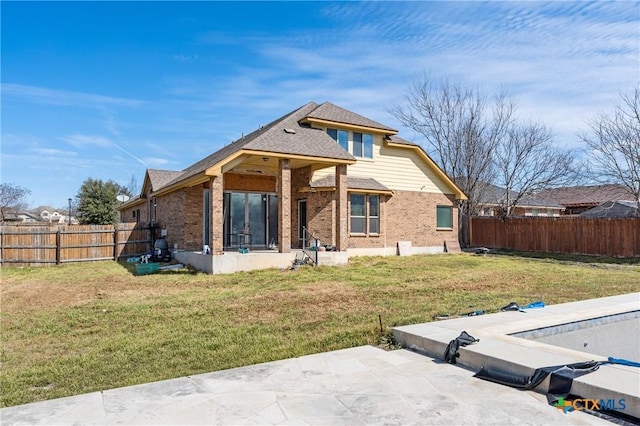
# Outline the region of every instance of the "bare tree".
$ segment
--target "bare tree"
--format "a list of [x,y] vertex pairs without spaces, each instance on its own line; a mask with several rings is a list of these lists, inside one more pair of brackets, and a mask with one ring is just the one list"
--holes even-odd
[[493,159],[496,172],[496,184],[505,189],[504,193],[498,201],[503,218],[512,215],[515,208],[524,197],[553,186],[566,185],[574,179],[574,169],[573,165],[575,158],[573,152],[562,150],[553,145],[553,136],[551,130],[542,123],[533,123],[525,124],[515,123],[510,126],[507,137],[501,140],[494,152]]
[[11,211],[25,210],[28,206],[26,198],[31,192],[29,189],[10,183],[2,183],[0,186],[0,222],[4,222],[6,214]]
[[139,195],[140,190],[139,187],[137,179],[135,175],[136,174],[132,174],[129,182],[126,188],[129,193],[126,195],[130,196],[134,196]]
[[470,89],[446,80],[434,82],[425,76],[422,80],[414,82],[410,88],[406,97],[406,106],[396,106],[390,111],[401,123],[423,136],[427,144],[426,150],[444,171],[469,198],[464,207],[464,213],[474,213],[484,187],[483,183],[492,181],[494,172],[491,160],[493,153],[501,139],[505,138],[515,111],[515,105],[509,100],[504,92],[499,93],[490,103],[479,89]]
[[602,182],[619,183],[634,195],[636,202],[640,203],[640,85],[630,94],[620,93],[621,100],[617,105],[612,116],[603,114],[588,122],[591,131],[580,136],[590,150],[590,156],[589,169],[593,176]]

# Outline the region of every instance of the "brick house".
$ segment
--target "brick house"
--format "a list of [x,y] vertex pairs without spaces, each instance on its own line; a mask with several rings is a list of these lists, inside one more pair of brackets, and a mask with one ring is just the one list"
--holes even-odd
[[[558,217],[563,214],[565,207],[562,205],[549,200],[545,200],[529,195],[524,195],[520,199],[511,212],[511,216]],[[486,183],[482,183],[480,194],[477,204],[477,216],[498,216],[503,213],[504,203],[506,196],[506,189],[498,186]],[[509,197],[512,201],[518,196],[514,191],[509,191]]]
[[419,146],[397,137],[394,129],[327,102],[320,105],[310,102],[232,143],[181,171],[147,170],[141,194],[120,206],[121,220],[127,222],[153,223],[165,231],[170,246],[193,251],[209,245],[213,254],[235,252],[239,245],[249,245],[255,250],[274,248],[281,254],[302,247],[306,230],[324,246],[353,255],[377,255],[396,254],[398,241],[410,241],[414,252],[442,252],[444,240],[458,240],[458,204],[467,198]]

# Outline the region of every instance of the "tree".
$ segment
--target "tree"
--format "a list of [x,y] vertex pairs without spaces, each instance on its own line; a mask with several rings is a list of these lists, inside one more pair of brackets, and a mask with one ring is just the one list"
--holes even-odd
[[77,195],[77,216],[81,224],[94,224],[103,225],[116,223],[118,218],[118,214],[116,209],[118,202],[116,197],[120,194],[131,195],[126,188],[110,180],[106,182],[99,180],[88,178],[83,182]]
[[28,204],[25,198],[32,192],[28,189],[11,183],[2,183],[0,186],[0,222],[4,222],[7,213],[12,211],[27,210]]
[[567,184],[575,179],[573,163],[575,159],[573,153],[556,148],[553,144],[553,136],[551,130],[543,124],[539,123],[522,124],[513,122],[509,127],[507,137],[501,140],[494,152],[493,161],[496,172],[496,183],[504,189],[504,194],[498,201],[502,217],[511,216],[515,208],[524,196],[555,186]]
[[128,194],[126,195],[133,196],[139,193],[140,189],[139,188],[138,182],[136,177],[135,174],[132,174],[131,178],[126,188],[128,192]]
[[616,105],[613,115],[601,115],[589,121],[590,132],[580,135],[581,140],[586,144],[590,151],[590,160],[588,168],[592,176],[602,182],[619,183],[634,195],[636,202],[640,203],[640,85],[630,94],[620,92],[620,102]]
[[411,86],[406,97],[406,106],[396,106],[390,111],[401,123],[423,136],[427,145],[426,150],[433,159],[467,196],[468,200],[461,213],[472,214],[476,212],[477,206],[487,183],[494,180],[493,155],[500,141],[506,137],[515,113],[515,104],[508,100],[504,92],[498,93],[490,103],[480,89],[472,90],[446,80],[439,83],[425,77]]

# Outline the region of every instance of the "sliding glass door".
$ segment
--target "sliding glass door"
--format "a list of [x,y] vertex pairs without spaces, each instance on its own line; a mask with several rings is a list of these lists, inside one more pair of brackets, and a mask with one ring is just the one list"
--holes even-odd
[[275,243],[277,239],[277,197],[273,194],[235,192],[224,194],[224,207],[225,221],[224,225],[225,235],[224,247],[233,248],[238,245],[250,245],[256,247],[265,247],[270,243]]

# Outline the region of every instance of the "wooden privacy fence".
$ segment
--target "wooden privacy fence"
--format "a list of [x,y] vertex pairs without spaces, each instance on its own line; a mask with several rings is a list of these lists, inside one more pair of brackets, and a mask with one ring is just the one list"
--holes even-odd
[[0,226],[0,261],[3,266],[11,264],[16,265],[40,265],[102,260],[116,260],[121,257],[136,255],[149,252],[152,248],[151,228],[137,226],[133,222],[114,225],[101,225],[39,226]]
[[496,218],[472,217],[471,222],[471,246],[540,252],[597,255],[617,257],[640,257],[640,218],[596,218],[562,217],[551,218],[543,217],[508,218],[504,220]]

